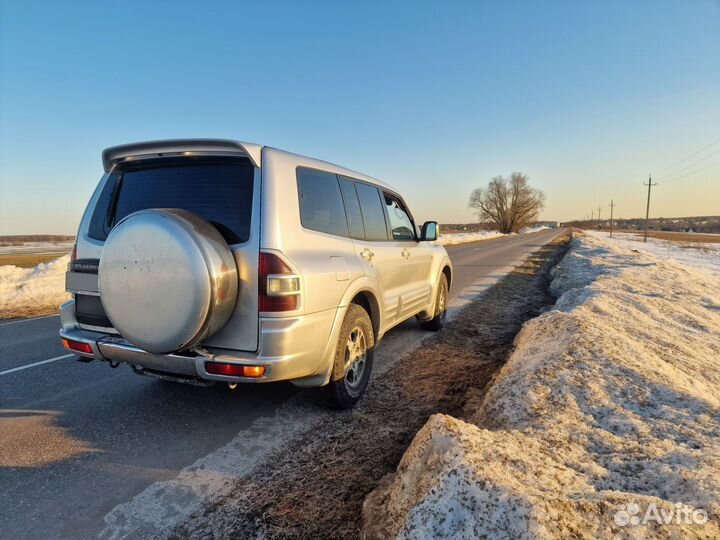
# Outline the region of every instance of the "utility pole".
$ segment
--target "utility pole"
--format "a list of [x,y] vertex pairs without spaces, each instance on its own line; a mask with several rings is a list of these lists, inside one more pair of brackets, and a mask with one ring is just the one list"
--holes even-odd
[[598,209],[598,219],[600,222],[601,218],[601,206],[599,206]]
[[614,202],[612,199],[610,205],[611,210],[610,219],[610,236],[612,239],[613,233],[613,218]]
[[647,203],[646,210],[646,215],[644,233],[644,241],[646,244],[647,240],[648,231],[649,211],[650,203],[651,187],[658,185],[652,182],[651,175],[649,175],[649,180],[647,184],[643,183],[643,185],[647,185],[648,189]]

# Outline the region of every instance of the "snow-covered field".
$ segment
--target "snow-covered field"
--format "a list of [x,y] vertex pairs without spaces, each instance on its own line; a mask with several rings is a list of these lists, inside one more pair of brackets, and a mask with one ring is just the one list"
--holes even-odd
[[0,255],[11,254],[17,255],[20,254],[47,254],[58,253],[63,254],[69,252],[72,248],[74,242],[71,241],[67,242],[26,242],[21,245],[0,245]]
[[712,273],[628,249],[593,236],[575,238],[571,250],[553,272],[552,291],[559,297],[553,309],[525,324],[515,341],[515,350],[480,403],[464,411],[465,422],[445,415],[434,415],[417,434],[394,475],[367,498],[364,520],[366,538],[426,539],[437,538],[547,539],[584,538],[720,538],[720,279]]
[[[477,231],[479,232],[445,234],[441,234],[437,242],[444,245],[453,245],[490,239],[505,236],[510,236],[497,231]],[[519,232],[522,234],[526,234],[549,229],[547,226],[540,226],[536,227],[528,227],[524,228]]]
[[720,243],[680,242],[652,238],[648,238],[647,243],[643,243],[640,235],[625,233],[615,233],[611,239],[608,232],[601,231],[588,231],[591,235],[613,243],[624,248],[635,249],[652,254],[661,259],[672,260],[693,267],[709,270],[720,278]]
[[69,299],[69,295],[65,292],[65,274],[69,260],[69,254],[52,261],[40,264],[32,268],[21,268],[11,265],[0,266],[0,319],[5,318],[38,315],[58,310],[60,304]]

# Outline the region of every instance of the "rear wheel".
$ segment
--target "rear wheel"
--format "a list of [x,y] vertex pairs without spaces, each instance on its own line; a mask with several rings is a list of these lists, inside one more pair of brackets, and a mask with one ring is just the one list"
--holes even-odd
[[348,309],[340,332],[334,360],[333,372],[329,383],[325,389],[330,405],[335,408],[344,409],[351,408],[360,398],[365,391],[369,382],[373,364],[374,348],[374,336],[369,315],[362,307],[356,304],[351,304]]
[[446,275],[442,273],[439,281],[435,305],[432,319],[425,321],[420,321],[419,324],[422,329],[433,331],[438,331],[444,326],[447,316],[447,308],[449,287]]

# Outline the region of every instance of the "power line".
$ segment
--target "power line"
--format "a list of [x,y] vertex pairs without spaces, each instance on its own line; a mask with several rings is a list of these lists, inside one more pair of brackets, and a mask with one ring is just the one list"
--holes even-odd
[[[670,183],[682,180],[718,165],[720,165],[720,160],[706,165],[698,169],[682,174],[677,175],[675,173],[662,179],[659,183],[664,185]],[[640,195],[640,191],[648,184],[643,183],[642,185],[630,189],[624,192],[619,199],[620,202],[636,201]],[[709,157],[720,151],[718,151],[705,157]]]
[[[668,173],[664,176],[656,177],[663,184],[675,182],[696,174],[715,166],[720,165],[720,161],[711,163],[699,168],[683,174],[679,174],[720,153],[720,148],[698,159],[693,161],[678,169]],[[656,170],[655,173],[671,170],[687,162],[720,142],[720,137],[718,139],[706,145],[684,158],[668,166]],[[652,187],[658,185],[658,182],[653,183],[651,177],[646,185],[644,182],[642,186],[648,186],[648,193],[646,210],[645,231],[644,241],[646,241],[649,215],[650,192]],[[620,198],[621,201],[626,201],[637,196],[640,188],[634,188],[625,192]],[[614,204],[614,199],[611,203],[611,217]],[[594,210],[590,218],[591,223],[594,219]],[[598,208],[598,220],[600,220],[600,208]]]
[[678,161],[669,166],[654,171],[656,175],[659,171],[660,172],[672,169],[678,165],[684,163],[693,157],[699,154],[718,143],[720,143],[720,138],[713,142],[701,148],[701,149]]
[[627,190],[620,196],[619,200],[624,200],[630,198],[635,198],[639,193],[642,189],[642,185],[638,186],[635,186]]
[[678,176],[674,176],[666,177],[661,183],[669,183],[686,178],[687,177],[703,171],[707,169],[720,164],[720,161],[718,161],[707,165],[701,168],[691,172]]
[[[665,176],[666,177],[673,177],[682,172],[698,164],[719,153],[720,153],[720,148],[704,157],[685,166]],[[663,179],[662,175],[658,180]]]
[[639,202],[638,199],[641,195],[641,191],[643,190],[643,184],[641,183],[640,185],[632,188],[626,191],[618,200],[622,203],[627,203],[626,205],[629,209],[632,205],[628,203],[633,202]]

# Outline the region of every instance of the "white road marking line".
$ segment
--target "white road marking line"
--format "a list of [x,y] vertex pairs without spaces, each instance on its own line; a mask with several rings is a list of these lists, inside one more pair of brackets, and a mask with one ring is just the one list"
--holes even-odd
[[75,356],[73,353],[64,355],[41,361],[18,367],[3,371],[0,371],[0,376],[6,375],[15,372],[27,369],[33,367],[65,359]]
[[54,315],[49,315],[29,318],[21,319],[1,324],[0,323],[0,327],[9,326],[15,324],[41,319],[52,317],[59,317],[59,314],[52,314]]

